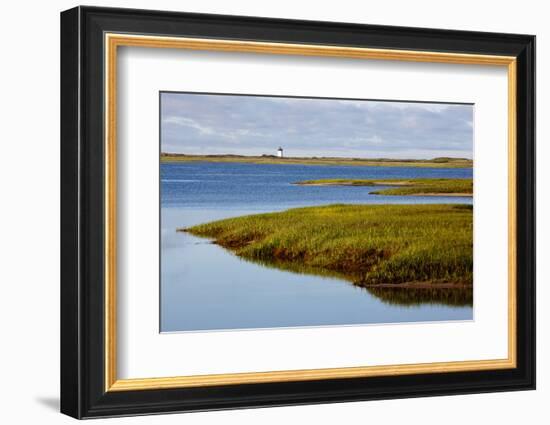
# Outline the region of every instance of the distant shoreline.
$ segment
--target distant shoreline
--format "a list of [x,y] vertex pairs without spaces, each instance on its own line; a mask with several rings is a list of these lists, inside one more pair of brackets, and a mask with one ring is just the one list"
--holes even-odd
[[442,196],[473,197],[473,179],[421,178],[408,179],[323,179],[300,181],[293,184],[303,186],[346,186],[359,187],[388,186],[389,188],[368,192],[373,195],[424,196]]
[[297,165],[320,165],[353,166],[375,166],[398,167],[452,168],[472,168],[473,164],[472,160],[464,158],[457,158],[443,157],[431,159],[402,159],[380,158],[350,158],[328,157],[280,157],[268,155],[258,156],[232,155],[194,155],[167,153],[161,153],[160,159],[162,163],[175,162],[218,162],[241,163],[264,164]]

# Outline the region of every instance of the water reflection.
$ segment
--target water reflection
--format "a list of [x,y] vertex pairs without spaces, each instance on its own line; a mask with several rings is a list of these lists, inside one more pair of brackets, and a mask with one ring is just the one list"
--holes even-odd
[[473,303],[473,287],[443,288],[417,288],[411,287],[403,288],[373,287],[363,288],[389,305],[408,306],[426,304],[440,304],[450,306],[471,306]]
[[366,287],[359,285],[353,283],[353,280],[360,281],[361,276],[354,277],[340,272],[319,268],[306,266],[302,263],[298,262],[254,260],[238,257],[243,261],[259,264],[264,267],[282,270],[304,275],[312,275],[324,277],[341,279],[345,283],[361,290],[366,291],[389,305],[410,306],[425,304],[455,306],[472,306],[473,302],[473,287],[464,285],[458,285],[451,287],[445,284],[435,284],[431,287],[405,285],[399,288],[399,284],[388,286],[382,286],[378,287],[374,285]]

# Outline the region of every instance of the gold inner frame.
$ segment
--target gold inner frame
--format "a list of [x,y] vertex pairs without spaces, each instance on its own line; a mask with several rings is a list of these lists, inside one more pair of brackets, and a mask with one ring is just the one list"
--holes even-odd
[[[208,39],[168,37],[106,33],[105,38],[105,135],[105,276],[105,391],[120,391],[260,383],[363,377],[490,370],[516,368],[516,257],[517,253],[516,214],[516,58],[512,56],[503,56],[346,47]],[[116,295],[116,246],[116,198],[116,154],[117,48],[120,46],[240,52],[291,55],[317,56],[400,61],[502,66],[507,67],[508,77],[508,358],[502,359],[353,367],[295,370],[148,378],[118,379],[116,370],[117,354]]]

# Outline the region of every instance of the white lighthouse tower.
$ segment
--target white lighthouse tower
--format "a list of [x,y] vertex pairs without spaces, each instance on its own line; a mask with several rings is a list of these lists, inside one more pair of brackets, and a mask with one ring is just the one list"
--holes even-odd
[[279,147],[277,151],[277,155],[280,159],[281,158],[283,157],[283,151],[282,147]]

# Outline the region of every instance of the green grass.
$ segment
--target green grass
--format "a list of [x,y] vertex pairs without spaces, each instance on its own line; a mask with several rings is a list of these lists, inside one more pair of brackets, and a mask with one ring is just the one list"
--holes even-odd
[[472,179],[447,179],[443,178],[435,179],[417,179],[328,179],[308,180],[295,183],[301,185],[309,185],[330,186],[334,185],[353,186],[396,186],[394,187],[373,191],[369,193],[384,195],[416,195],[420,194],[435,195],[462,195],[467,196],[473,194],[473,183]]
[[422,159],[400,159],[378,158],[371,159],[355,158],[321,157],[289,157],[281,158],[269,155],[257,156],[231,155],[189,155],[183,154],[161,153],[161,162],[223,162],[265,164],[308,165],[338,165],[361,166],[396,166],[417,167],[440,168],[471,168],[473,163],[472,160],[461,158],[451,158],[445,157],[421,160]]
[[230,250],[242,258],[271,266],[296,272],[334,276],[346,279],[359,286],[412,283],[427,284],[446,283],[472,285],[473,262],[472,255],[472,207],[468,205],[329,205],[317,207],[298,208],[280,212],[245,216],[217,221],[180,230],[199,236],[213,239],[216,243]]

